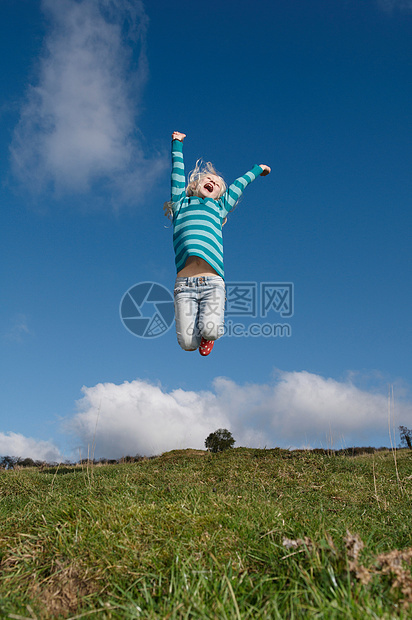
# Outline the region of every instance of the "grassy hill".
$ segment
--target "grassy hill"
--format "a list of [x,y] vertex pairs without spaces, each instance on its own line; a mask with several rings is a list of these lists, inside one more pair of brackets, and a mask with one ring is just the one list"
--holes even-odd
[[0,616],[7,618],[97,618],[102,619],[255,618],[412,618],[412,504],[412,451],[382,452],[357,456],[238,448],[214,455],[196,450],[174,451],[153,459],[121,465],[19,469],[0,472]]

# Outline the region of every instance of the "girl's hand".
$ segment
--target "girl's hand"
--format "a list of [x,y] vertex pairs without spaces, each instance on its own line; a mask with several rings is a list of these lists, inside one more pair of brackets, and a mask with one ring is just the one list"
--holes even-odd
[[260,176],[265,176],[271,173],[271,168],[269,166],[262,164],[260,166],[263,170]]
[[178,140],[182,142],[186,136],[186,134],[176,131],[174,131],[172,135],[172,140]]

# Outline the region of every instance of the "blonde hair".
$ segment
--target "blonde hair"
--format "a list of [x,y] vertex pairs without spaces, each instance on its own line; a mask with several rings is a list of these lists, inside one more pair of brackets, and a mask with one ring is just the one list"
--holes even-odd
[[[200,158],[196,162],[195,168],[188,174],[188,183],[185,189],[186,196],[188,197],[197,195],[197,187],[201,179],[207,176],[212,175],[218,177],[221,183],[220,192],[218,198],[219,198],[227,191],[227,185],[223,178],[216,170],[211,162],[203,162]],[[172,207],[173,203],[172,201],[165,202],[163,207],[164,211],[164,215],[170,219],[172,219],[173,213]]]
[[186,189],[186,195],[188,196],[197,195],[196,190],[197,186],[201,179],[207,176],[211,175],[216,176],[220,180],[221,184],[221,189],[218,197],[220,198],[225,192],[227,188],[227,186],[223,178],[216,170],[211,162],[203,162],[200,158],[196,163],[194,170],[189,173],[188,182]]

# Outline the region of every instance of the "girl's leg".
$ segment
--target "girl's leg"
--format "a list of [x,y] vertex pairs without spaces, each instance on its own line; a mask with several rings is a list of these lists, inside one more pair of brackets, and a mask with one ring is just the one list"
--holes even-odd
[[178,278],[176,281],[174,291],[174,300],[176,331],[177,339],[179,344],[184,350],[189,351],[196,350],[199,346],[201,340],[201,336],[198,326],[198,308],[199,310],[198,297],[195,287],[191,287],[185,284]]
[[202,287],[202,293],[199,302],[199,330],[202,337],[205,341],[213,341],[218,339],[224,332],[225,285],[223,279],[218,276],[207,277],[207,281],[204,287]]

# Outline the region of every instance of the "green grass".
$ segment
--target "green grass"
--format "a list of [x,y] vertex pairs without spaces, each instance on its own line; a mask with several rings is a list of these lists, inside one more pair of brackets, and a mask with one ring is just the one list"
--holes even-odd
[[[171,452],[154,459],[121,465],[10,470],[0,472],[0,616],[7,618],[168,618],[230,619],[367,618],[412,618],[411,542],[412,522],[412,451],[404,450],[397,452],[397,465],[391,451],[354,457],[298,452],[238,448],[214,455],[192,450]],[[365,544],[358,557],[351,552],[347,531]]]

